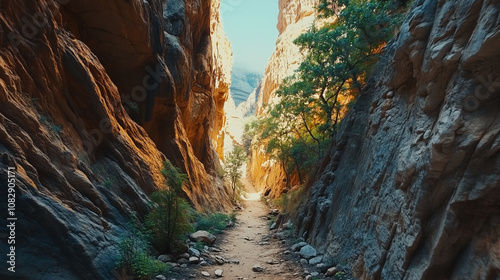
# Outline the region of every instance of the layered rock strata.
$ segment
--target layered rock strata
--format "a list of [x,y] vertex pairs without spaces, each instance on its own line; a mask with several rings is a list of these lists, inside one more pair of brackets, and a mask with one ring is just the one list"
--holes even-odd
[[[224,54],[216,54],[218,32],[211,23],[219,21],[217,13],[211,10],[211,1],[148,1],[49,1],[1,1],[0,6],[0,155],[0,184],[7,186],[9,167],[16,170],[16,262],[18,270],[13,275],[2,269],[0,275],[9,279],[112,279],[119,277],[114,270],[118,252],[117,243],[132,215],[143,216],[148,210],[148,195],[159,188],[165,187],[161,172],[164,161],[171,160],[191,177],[184,189],[193,206],[200,210],[223,210],[229,206],[229,196],[225,187],[213,175],[220,162],[213,143],[223,143],[212,139],[217,133],[230,77],[219,60]],[[1,242],[1,252],[8,252],[7,242]],[[1,212],[7,213],[7,203],[1,203]]]

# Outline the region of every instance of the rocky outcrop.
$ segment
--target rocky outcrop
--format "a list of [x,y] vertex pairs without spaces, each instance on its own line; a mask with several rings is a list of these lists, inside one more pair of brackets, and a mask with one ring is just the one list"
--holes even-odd
[[[227,73],[221,70],[220,55],[214,55],[212,38],[216,32],[211,29],[210,1],[168,1],[165,7],[162,1],[78,1],[1,1],[0,6],[0,70],[0,181],[7,201],[8,168],[16,169],[15,205],[16,229],[16,273],[12,274],[4,269],[0,272],[1,279],[115,279],[118,275],[113,271],[117,257],[117,243],[131,216],[135,214],[141,218],[148,210],[148,195],[164,185],[162,170],[164,161],[171,160],[189,174],[191,182],[185,188],[186,195],[197,209],[223,209],[229,205],[229,197],[224,186],[209,174],[217,168],[219,160],[212,141],[217,119],[221,118],[225,90],[229,87]],[[8,253],[10,245],[2,241],[0,251]],[[7,213],[7,203],[0,203],[2,212]]]
[[234,67],[232,75],[231,94],[233,97],[236,107],[247,100],[251,94],[259,84],[262,78],[262,74],[250,72],[242,68]]
[[[301,34],[308,30],[312,25],[316,17],[315,8],[318,2],[317,0],[279,0],[279,7],[280,10],[277,27],[279,31],[279,36],[276,42],[276,48],[267,65],[261,85],[256,106],[256,114],[259,116],[264,114],[266,105],[276,104],[278,100],[275,93],[283,79],[293,74],[300,64],[304,57],[297,46],[292,42]],[[273,197],[279,197],[286,187],[286,175],[279,164],[271,160],[264,154],[263,149],[254,149],[252,153],[250,165],[250,175],[255,185],[259,190],[266,189],[265,193]],[[290,181],[291,186],[298,182],[297,178]]]
[[309,197],[302,207],[298,225],[300,234],[337,264],[348,264],[354,276],[361,279],[500,279],[500,245],[498,237],[500,230],[500,158],[499,153],[500,129],[499,60],[497,51],[500,47],[497,6],[489,1],[454,1],[420,0],[415,1],[398,35],[386,48],[386,54],[343,123],[342,128],[311,189]]
[[[207,0],[189,1],[177,0],[165,2],[159,1],[139,2],[68,1],[62,8],[62,17],[69,30],[78,38],[87,44],[103,64],[120,91],[123,105],[131,117],[145,128],[148,134],[157,145],[158,149],[190,176],[190,187],[184,189],[188,197],[197,209],[207,208],[222,209],[228,200],[224,193],[223,183],[214,176],[219,165],[219,158],[215,147],[222,145],[224,139],[218,139],[223,120],[223,109],[230,83],[231,55],[230,45],[223,33],[218,12],[220,2]],[[212,194],[212,186],[219,190]]]
[[220,16],[220,0],[212,0],[212,17],[211,21],[212,43],[214,66],[214,77],[215,81],[214,92],[214,99],[216,103],[216,118],[212,136],[217,153],[220,159],[223,159],[224,153],[224,148],[225,134],[223,130],[226,122],[226,115],[225,106],[230,94],[230,87],[232,83],[232,71],[233,59],[231,45],[224,32]]

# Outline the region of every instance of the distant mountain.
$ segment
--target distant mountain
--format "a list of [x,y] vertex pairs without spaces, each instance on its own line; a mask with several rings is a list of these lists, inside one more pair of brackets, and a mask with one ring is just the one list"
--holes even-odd
[[232,74],[232,84],[230,88],[231,93],[235,102],[236,106],[245,101],[246,101],[250,94],[253,92],[260,82],[262,75],[258,73],[252,73],[246,70],[240,68],[234,67]]

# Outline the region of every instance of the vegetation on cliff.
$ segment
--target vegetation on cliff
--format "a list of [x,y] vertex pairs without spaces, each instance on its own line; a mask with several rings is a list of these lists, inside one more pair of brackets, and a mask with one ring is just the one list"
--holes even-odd
[[324,155],[327,147],[336,133],[342,119],[365,83],[365,78],[378,58],[387,41],[393,36],[401,18],[397,4],[390,1],[370,1],[366,0],[352,1],[340,0],[332,1],[322,0],[318,6],[318,13],[325,22],[322,27],[317,27],[318,23],[312,26],[309,31],[299,36],[294,42],[307,55],[295,74],[285,79],[276,93],[281,102],[267,109],[267,113],[248,128],[249,133],[256,136],[257,144],[265,146],[265,151],[271,159],[275,159],[282,167],[287,177],[287,184],[292,173],[296,173],[301,183],[305,180],[306,176]]

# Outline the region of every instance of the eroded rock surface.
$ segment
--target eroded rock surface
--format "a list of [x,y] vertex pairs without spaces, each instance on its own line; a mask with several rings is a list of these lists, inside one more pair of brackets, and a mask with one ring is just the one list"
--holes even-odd
[[336,263],[348,263],[355,277],[363,279],[500,279],[500,155],[500,85],[498,81],[500,59],[497,52],[500,47],[497,5],[487,1],[455,1],[419,0],[414,3],[398,35],[386,48],[386,54],[346,119],[329,155],[326,159],[300,215],[299,232],[322,253],[326,253]]
[[[264,106],[269,105],[276,104],[279,100],[275,93],[283,79],[293,74],[303,60],[304,56],[293,42],[298,36],[308,30],[312,25],[316,17],[315,8],[318,2],[317,0],[279,0],[279,14],[277,27],[279,31],[279,36],[276,42],[276,48],[268,63],[258,91],[256,110],[256,116],[264,114]],[[278,162],[271,160],[264,154],[263,149],[254,149],[252,152],[251,161],[249,164],[250,175],[257,189],[261,190],[264,189],[266,195],[276,198],[280,196],[286,186],[286,175]],[[291,178],[290,187],[298,182],[298,178]]]
[[[118,277],[114,269],[117,258],[117,243],[133,213],[141,217],[148,211],[148,195],[165,184],[161,171],[165,159],[173,161],[190,175],[191,183],[185,187],[186,195],[198,209],[223,209],[229,205],[227,190],[211,175],[218,166],[218,156],[214,147],[218,119],[222,118],[222,110],[230,73],[218,67],[224,63],[216,62],[222,55],[215,55],[213,50],[217,45],[211,22],[218,21],[218,14],[210,11],[211,1],[166,1],[129,1],[55,1],[1,1],[0,6],[0,183],[5,191],[9,167],[17,168],[16,197],[16,255],[17,273],[6,275],[5,268],[0,275],[9,279],[112,279]],[[2,241],[0,251],[7,252],[7,243]],[[0,203],[2,212],[7,213],[7,203]]]

